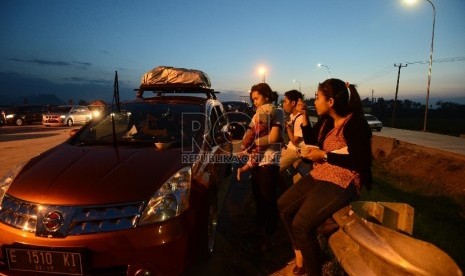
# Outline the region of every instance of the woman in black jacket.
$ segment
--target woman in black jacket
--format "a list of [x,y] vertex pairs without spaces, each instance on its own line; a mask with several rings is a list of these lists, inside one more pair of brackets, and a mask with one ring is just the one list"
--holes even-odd
[[296,265],[292,271],[297,275],[321,275],[321,252],[317,237],[316,228],[335,212],[357,198],[362,186],[370,187],[372,181],[371,170],[371,138],[372,134],[363,114],[360,98],[355,86],[338,79],[329,79],[319,84],[315,102],[315,108],[320,118],[316,125],[312,128],[305,119],[302,128],[305,143],[319,146],[304,150],[303,157],[313,161],[313,167],[309,174],[287,190],[278,200],[278,206],[280,214],[292,243],[296,254]]

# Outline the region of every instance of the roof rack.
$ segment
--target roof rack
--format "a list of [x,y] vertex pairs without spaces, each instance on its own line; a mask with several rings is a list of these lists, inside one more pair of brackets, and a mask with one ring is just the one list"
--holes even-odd
[[154,93],[158,92],[160,95],[168,93],[191,94],[206,94],[208,99],[216,99],[216,94],[220,93],[219,92],[207,87],[191,84],[175,83],[177,84],[167,84],[145,85],[141,85],[140,88],[134,89],[134,91],[137,91],[137,98],[142,98],[145,91],[151,91]]

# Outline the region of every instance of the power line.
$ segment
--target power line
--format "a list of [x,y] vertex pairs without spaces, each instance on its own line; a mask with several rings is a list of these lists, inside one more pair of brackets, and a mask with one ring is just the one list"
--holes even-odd
[[[354,82],[359,85],[377,79],[381,78],[396,71],[396,68],[394,68],[390,65],[372,74],[366,76],[361,79],[357,82]],[[454,57],[438,59],[432,61],[436,63],[453,62],[465,61],[465,56],[457,56],[459,57]],[[404,64],[410,65],[417,64],[427,64],[430,62],[428,61],[417,61],[413,62],[405,62]]]
[[392,67],[392,64],[381,70],[370,75],[366,76],[359,81],[354,83],[359,85],[363,83],[365,83],[385,76],[395,71],[395,68]]
[[[436,63],[450,62],[465,61],[465,57],[463,56],[461,57],[454,57],[448,58],[436,59],[432,61]],[[418,61],[414,62],[407,62],[404,64],[427,64],[430,62],[428,61]]]

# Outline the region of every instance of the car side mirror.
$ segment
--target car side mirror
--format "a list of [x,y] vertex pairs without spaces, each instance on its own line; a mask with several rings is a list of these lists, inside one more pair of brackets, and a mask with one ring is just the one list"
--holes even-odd
[[224,144],[228,142],[232,141],[231,132],[230,134],[229,127],[229,123],[228,125],[221,130],[222,131],[217,132],[214,138],[214,140],[215,144],[220,145]]
[[73,129],[69,131],[69,136],[71,137],[75,135],[79,130],[80,129]]

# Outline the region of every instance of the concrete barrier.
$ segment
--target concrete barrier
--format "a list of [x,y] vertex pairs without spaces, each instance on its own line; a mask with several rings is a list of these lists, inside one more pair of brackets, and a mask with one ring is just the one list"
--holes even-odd
[[381,159],[390,155],[395,148],[397,143],[396,139],[395,138],[379,136],[374,135],[372,138],[371,144],[372,152],[374,159],[377,160]]
[[[330,247],[336,258],[348,275],[413,275],[436,276],[442,275],[447,276],[463,276],[462,271],[450,256],[439,248],[432,244],[412,237],[378,224],[362,219],[349,205],[334,214],[333,218],[340,227],[329,239]],[[383,206],[402,213],[406,205],[392,203],[387,205],[384,201]],[[407,219],[414,218],[409,214],[405,214]],[[379,211],[374,209],[368,204],[372,210]]]

